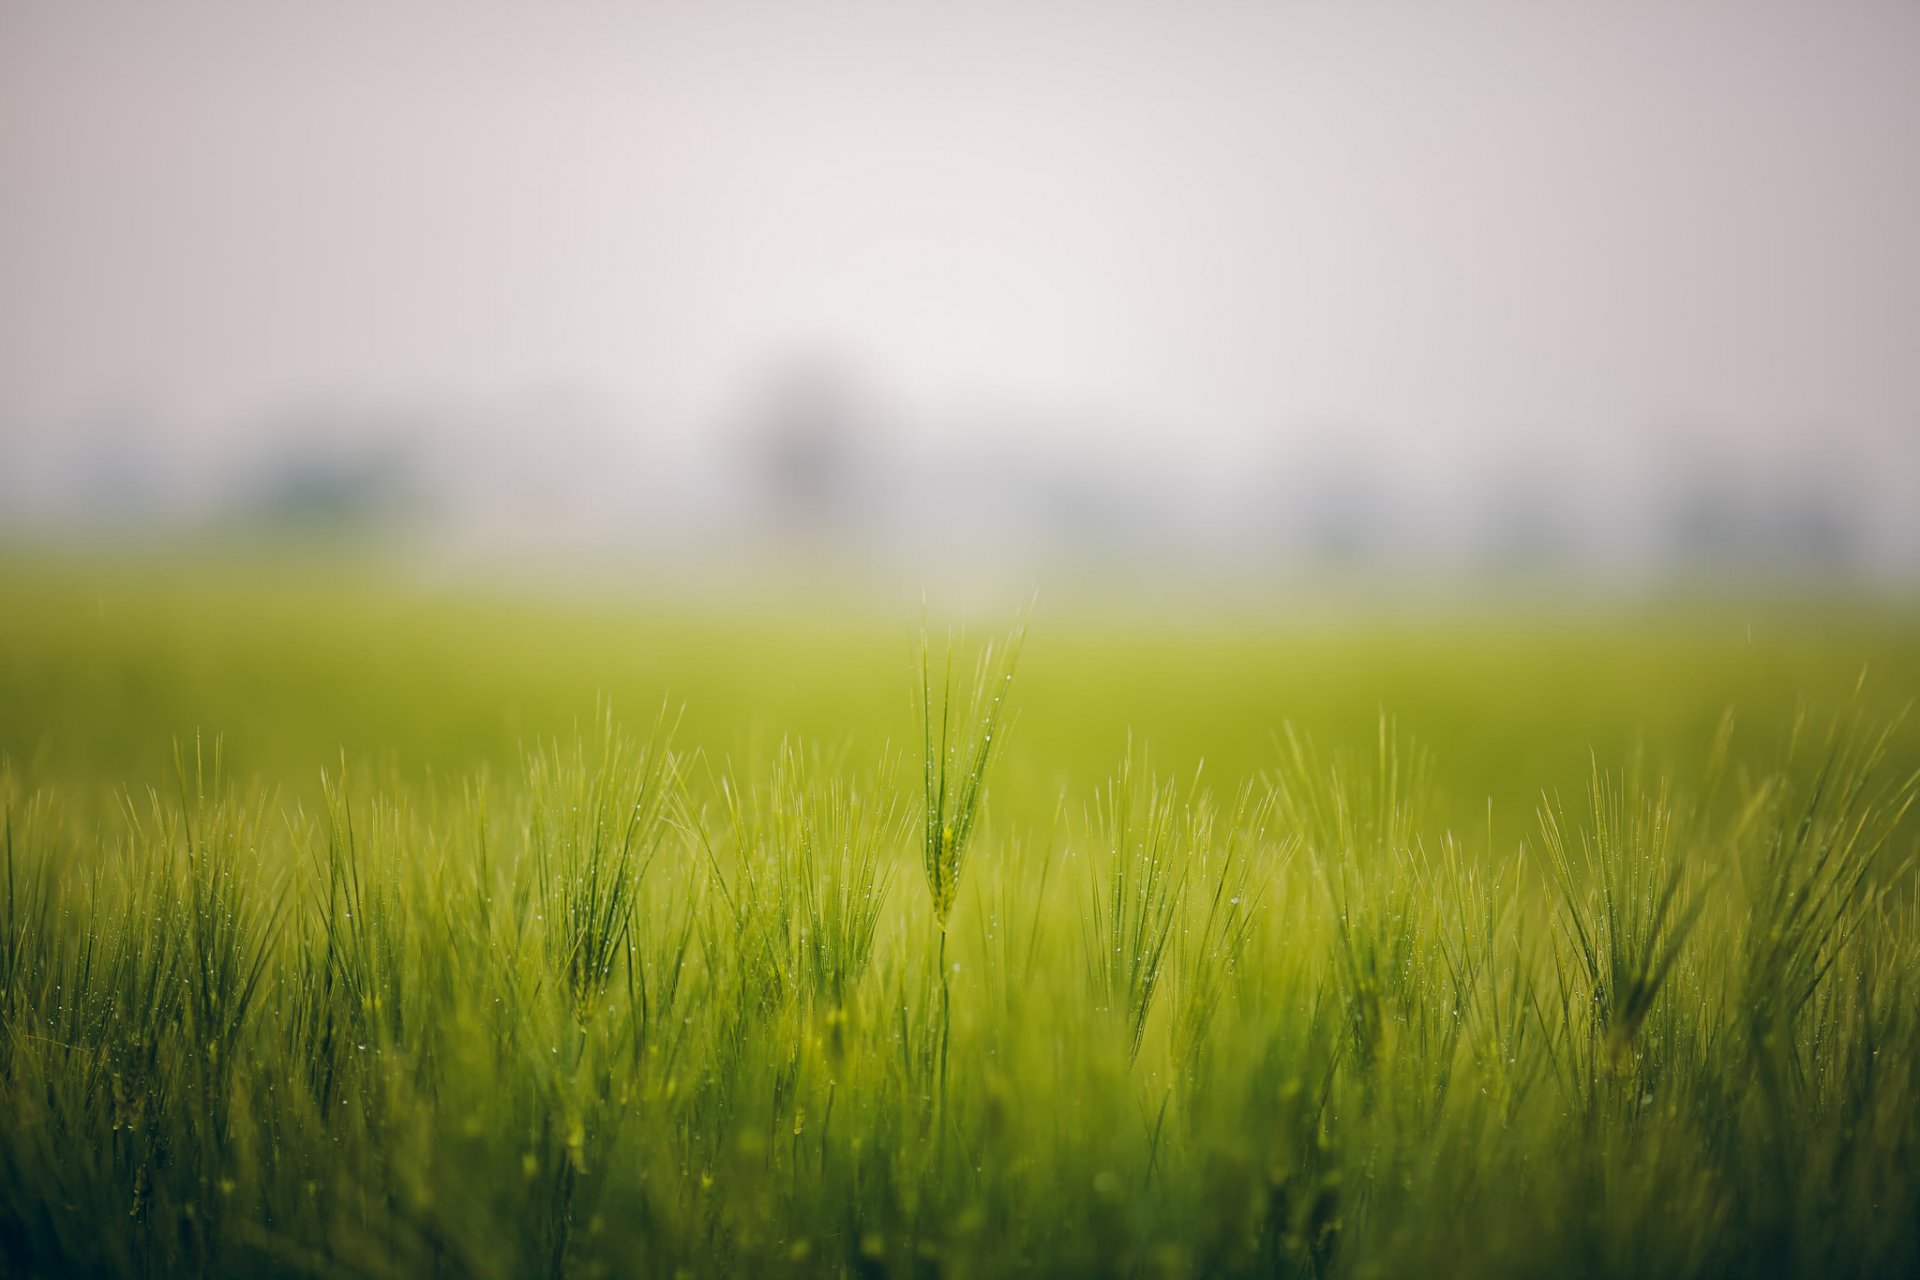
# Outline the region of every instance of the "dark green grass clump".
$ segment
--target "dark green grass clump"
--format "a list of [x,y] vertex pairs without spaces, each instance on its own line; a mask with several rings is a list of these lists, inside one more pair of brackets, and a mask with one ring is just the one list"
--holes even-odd
[[1920,904],[1905,842],[1914,783],[1875,734],[1850,726],[1798,731],[1769,770],[1728,769],[1718,749],[1699,782],[1598,762],[1585,797],[1549,797],[1527,839],[1434,827],[1426,759],[1383,725],[1377,751],[1359,758],[1279,735],[1267,770],[1216,789],[1204,774],[1165,778],[1128,748],[1107,785],[1044,810],[989,815],[985,787],[1006,726],[1017,637],[957,685],[921,653],[920,778],[886,752],[786,742],[723,766],[676,747],[669,719],[630,739],[613,721],[531,750],[521,771],[438,781],[335,773],[312,810],[225,770],[212,749],[182,753],[175,786],[108,811],[75,787],[0,780],[0,1272],[10,1276],[1337,1275],[1877,1275],[1920,1269]]

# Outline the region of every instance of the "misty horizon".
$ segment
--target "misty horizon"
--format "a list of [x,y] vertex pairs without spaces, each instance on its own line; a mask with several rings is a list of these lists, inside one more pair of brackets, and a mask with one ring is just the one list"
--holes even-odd
[[[156,12],[28,3],[0,22],[0,525],[15,532],[224,526],[304,504],[516,541],[698,549],[698,536],[788,538],[793,521],[862,538],[1025,542],[1084,555],[1277,556],[1334,564],[1534,561],[1655,571],[1685,566],[1911,583],[1920,577],[1920,360],[1920,11],[1868,4],[1620,8],[1061,5],[936,15],[862,4],[330,6],[324,16],[214,2]],[[767,480],[799,378],[828,384],[834,472],[810,498]]]

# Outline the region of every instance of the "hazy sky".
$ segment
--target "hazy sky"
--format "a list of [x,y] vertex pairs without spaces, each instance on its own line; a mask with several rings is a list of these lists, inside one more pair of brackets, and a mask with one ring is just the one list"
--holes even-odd
[[1728,451],[1899,451],[1920,428],[1920,5],[1324,3],[574,4],[129,4],[12,0],[0,8],[0,431],[43,433],[133,409],[202,444],[254,430],[262,415],[310,402],[480,401],[541,386],[577,387],[673,431],[722,420],[752,381],[797,351],[843,359],[933,432],[994,421],[1068,452],[1184,449],[1231,464],[1290,434],[1346,429],[1430,454],[1550,451],[1683,424]]

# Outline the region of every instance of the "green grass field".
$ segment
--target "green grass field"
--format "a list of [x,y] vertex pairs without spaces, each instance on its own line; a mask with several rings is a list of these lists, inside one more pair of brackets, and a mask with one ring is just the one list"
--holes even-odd
[[1920,901],[1915,876],[1920,616],[1901,608],[1819,602],[1536,608],[1036,605],[1012,666],[1009,614],[921,626],[918,603],[781,595],[750,604],[626,591],[489,593],[319,565],[38,561],[0,568],[0,795],[0,1273],[10,1276],[1338,1275],[1888,1275],[1920,1270]]

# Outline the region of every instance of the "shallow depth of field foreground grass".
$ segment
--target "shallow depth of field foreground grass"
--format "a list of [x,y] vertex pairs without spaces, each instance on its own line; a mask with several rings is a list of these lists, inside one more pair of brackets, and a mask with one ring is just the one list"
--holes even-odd
[[[890,633],[898,663],[824,662],[825,688],[868,688],[837,727],[818,707],[730,727],[677,700],[614,704],[523,707],[515,753],[436,736],[427,719],[487,725],[486,678],[452,687],[441,654],[504,652],[471,612],[413,613],[336,594],[306,612],[185,589],[180,614],[122,586],[114,600],[146,623],[88,630],[85,594],[14,581],[0,688],[10,762],[0,786],[0,1270],[8,1275],[1545,1275],[1895,1274],[1920,1269],[1920,905],[1915,882],[1910,664],[1857,681],[1862,644],[1904,653],[1908,624],[1799,642],[1797,665],[1753,666],[1736,642],[1559,640],[1490,670],[1465,635],[1433,643],[1427,689],[1404,652],[1356,643],[1341,677],[1354,694],[1317,734],[1255,695],[1293,655],[1331,671],[1331,642],[1203,649],[1215,658],[1183,720],[1165,720],[1165,691],[1090,661],[1088,689],[1050,662],[1044,611],[1023,643],[909,646],[910,621]],[[246,755],[215,735],[304,745],[332,731],[317,672],[347,688],[391,649],[367,722],[406,751]],[[1220,746],[1226,769],[1102,728],[1133,699],[1178,731],[1261,721]],[[679,645],[688,683],[722,689],[750,641]],[[1628,649],[1663,718],[1597,693]],[[1429,710],[1469,683],[1478,709],[1410,733],[1390,692]],[[180,743],[166,770],[147,770],[138,744],[163,732]],[[580,627],[554,630],[554,662],[594,650]],[[527,700],[525,664],[493,696]],[[222,669],[251,693],[220,702]]]

